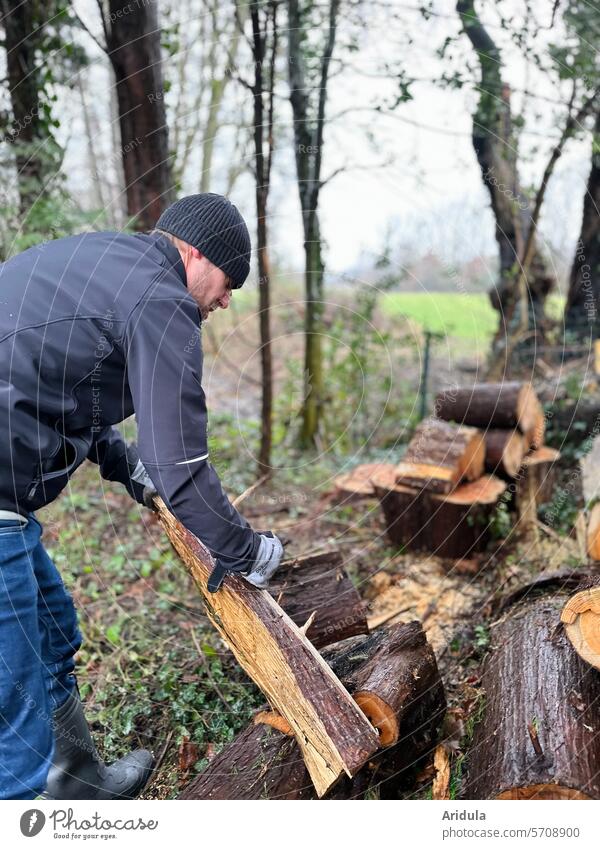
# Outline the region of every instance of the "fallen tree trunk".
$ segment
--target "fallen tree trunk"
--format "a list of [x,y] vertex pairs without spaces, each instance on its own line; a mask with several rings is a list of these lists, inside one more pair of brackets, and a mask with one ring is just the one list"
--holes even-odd
[[358,592],[345,572],[340,551],[334,551],[298,558],[283,565],[270,583],[269,592],[296,625],[302,628],[314,613],[312,622],[305,633],[315,647],[320,648],[356,635],[369,633],[365,609]]
[[485,467],[488,472],[504,477],[515,478],[522,464],[524,456],[529,447],[524,436],[516,429],[487,429],[484,435],[486,452],[485,457]]
[[477,429],[452,424],[432,418],[423,421],[417,428],[403,459],[396,468],[396,480],[398,484],[441,494],[446,494],[452,491],[461,480],[476,480],[483,473],[485,457],[485,447],[481,433]]
[[[400,772],[431,748],[445,709],[445,697],[435,658],[419,623],[414,622],[383,629],[366,637],[353,638],[323,654],[335,673],[356,696],[366,692],[376,713],[385,705],[386,721],[393,714],[391,725],[384,721],[381,736],[396,744],[376,755],[352,781],[344,779],[328,794],[328,798],[355,798],[363,794],[376,775],[378,780],[389,780],[392,774]],[[251,725],[235,738],[181,794],[181,799],[315,799],[315,794],[295,740],[272,726],[262,723]],[[393,725],[396,729],[391,736],[387,736]]]
[[318,795],[322,796],[345,773],[352,777],[378,748],[378,734],[310,642],[266,591],[257,590],[235,574],[228,574],[218,592],[210,593],[206,586],[215,561],[200,541],[171,514],[158,496],[155,501],[162,526],[202,594],[208,617],[225,640],[242,667],[265,694],[270,703],[291,725]]
[[385,473],[374,479],[375,490],[381,501],[388,537],[394,544],[402,546],[411,551],[428,551],[445,558],[462,559],[475,552],[483,550],[489,542],[492,515],[501,496],[506,489],[506,483],[491,475],[484,475],[478,480],[459,486],[450,494],[443,496],[414,490],[395,484],[391,473]]
[[584,665],[572,649],[562,629],[556,627],[565,596],[554,596],[517,607],[492,628],[491,650],[484,665],[482,684],[485,700],[482,717],[476,726],[472,743],[467,756],[467,770],[460,796],[469,799],[598,799],[600,794],[600,678],[596,671]]
[[578,655],[587,663],[600,671],[600,577],[594,575],[581,584],[576,593],[568,599],[561,613],[561,621],[564,625],[566,634]]
[[515,382],[483,383],[440,392],[435,401],[434,408],[437,416],[442,419],[482,428],[519,428],[523,434],[532,434],[536,432],[544,418],[542,407],[532,386],[528,383]]

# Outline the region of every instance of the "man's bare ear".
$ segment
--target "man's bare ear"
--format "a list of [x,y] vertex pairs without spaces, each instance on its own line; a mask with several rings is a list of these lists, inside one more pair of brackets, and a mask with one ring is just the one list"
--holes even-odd
[[194,258],[197,259],[202,259],[203,255],[198,249],[192,246],[190,246],[191,253]]

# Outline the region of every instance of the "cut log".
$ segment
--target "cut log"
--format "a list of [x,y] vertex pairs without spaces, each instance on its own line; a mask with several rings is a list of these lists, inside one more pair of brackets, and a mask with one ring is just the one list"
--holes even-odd
[[391,469],[395,469],[395,464],[385,463],[370,463],[360,465],[348,472],[338,476],[333,481],[334,489],[330,498],[336,502],[342,501],[346,503],[350,503],[375,496],[372,479],[376,475]]
[[339,647],[332,647],[326,657],[331,666],[379,733],[381,746],[386,747],[398,742],[402,718],[408,707],[419,696],[426,679],[433,684],[438,678],[435,658],[419,622],[414,622],[396,625],[384,630],[374,632],[366,638],[356,638]]
[[269,592],[297,626],[302,627],[313,614],[315,615],[305,634],[315,647],[320,648],[355,635],[368,633],[368,628],[365,609],[358,592],[345,572],[340,551],[332,551],[298,558],[282,565],[269,587]]
[[375,490],[381,502],[388,536],[393,543],[404,547],[410,551],[428,551],[445,558],[462,559],[485,548],[489,542],[491,518],[499,500],[507,488],[506,483],[492,475],[484,475],[479,480],[459,486],[450,495],[442,496],[414,490],[395,484],[389,472],[374,479]]
[[498,429],[488,429],[484,434],[486,451],[485,458],[485,467],[488,472],[503,477],[515,478],[522,464],[525,454],[529,447],[525,438],[518,430]]
[[290,724],[298,741],[307,768],[319,797],[327,792],[344,773],[352,777],[377,749],[379,744],[377,733],[312,644],[266,591],[258,590],[233,573],[227,576],[218,592],[210,594],[206,585],[215,562],[203,544],[173,516],[158,496],[155,501],[160,521],[170,540],[202,594],[208,617],[227,643],[241,666],[265,694],[269,702]]
[[467,756],[467,767],[461,797],[471,799],[599,799],[600,794],[600,677],[595,670],[585,665],[573,650],[562,630],[556,627],[565,596],[554,596],[515,608],[492,628],[491,651],[484,664],[482,687],[485,694],[482,717],[475,727],[473,741]]
[[424,523],[428,514],[428,496],[426,492],[414,490],[396,483],[396,468],[380,472],[373,480],[375,492],[381,503],[388,537],[396,545],[405,547],[409,551],[417,551],[426,550],[428,545],[427,529]]
[[484,475],[479,480],[460,486],[452,493],[444,497],[431,496],[431,511],[428,524],[429,532],[429,550],[439,557],[461,559],[486,548],[490,540],[491,520],[496,507],[507,486],[505,482],[492,475]]
[[[363,794],[372,778],[374,766],[378,771],[377,780],[407,767],[431,747],[445,710],[445,696],[434,656],[419,623],[413,622],[383,629],[366,637],[353,638],[323,653],[333,670],[349,688],[366,686],[369,694],[374,695],[390,708],[393,702],[394,720],[400,731],[396,744],[376,755],[351,783],[346,778],[335,787],[329,798],[355,798]],[[235,738],[181,794],[181,799],[315,799],[315,794],[295,740],[275,728],[278,719],[264,715]],[[391,764],[387,773],[384,767]]]
[[557,470],[555,465],[560,456],[560,452],[543,445],[540,449],[531,452],[525,456],[514,485],[512,503],[518,517],[518,529],[522,532],[527,532],[536,528],[538,506],[551,501],[553,492],[556,486]]
[[461,480],[476,480],[483,473],[485,457],[485,447],[482,435],[477,429],[448,423],[430,417],[419,424],[403,458],[396,468],[396,482],[401,485],[446,495],[452,491]]
[[600,503],[596,503],[592,508],[590,512],[587,524],[586,543],[588,557],[593,561],[600,561]]
[[531,384],[518,382],[503,382],[501,383],[482,383],[471,386],[451,389],[439,393],[434,404],[434,409],[437,416],[442,419],[482,428],[519,428],[523,434],[533,434],[535,427],[539,428],[540,414],[543,420],[543,409]]
[[600,670],[600,577],[595,576],[588,579],[587,586],[583,586],[572,596],[567,601],[561,613],[561,621],[564,625],[567,636],[579,656],[587,663]]

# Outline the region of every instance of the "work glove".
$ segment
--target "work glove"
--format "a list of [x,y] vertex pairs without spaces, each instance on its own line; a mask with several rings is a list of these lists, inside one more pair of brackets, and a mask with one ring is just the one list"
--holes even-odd
[[255,562],[250,569],[246,573],[242,573],[244,578],[251,584],[260,589],[266,589],[270,580],[280,566],[283,553],[283,547],[279,538],[270,532],[260,534],[260,544]]
[[141,461],[139,459],[131,476],[131,479],[143,487],[143,491],[142,495],[143,503],[146,507],[153,510],[157,509],[152,499],[159,494]]

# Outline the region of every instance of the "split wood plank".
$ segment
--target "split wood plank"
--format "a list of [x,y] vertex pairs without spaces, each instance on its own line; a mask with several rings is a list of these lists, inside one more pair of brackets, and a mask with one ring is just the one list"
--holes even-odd
[[241,666],[263,692],[271,705],[286,719],[293,730],[318,796],[323,796],[346,773],[351,778],[379,747],[378,734],[352,698],[308,639],[267,592],[256,589],[235,574],[227,575],[218,593],[210,594],[206,585],[215,563],[205,546],[175,518],[160,498],[156,496],[155,503],[162,526],[203,596],[208,617],[227,643]]

